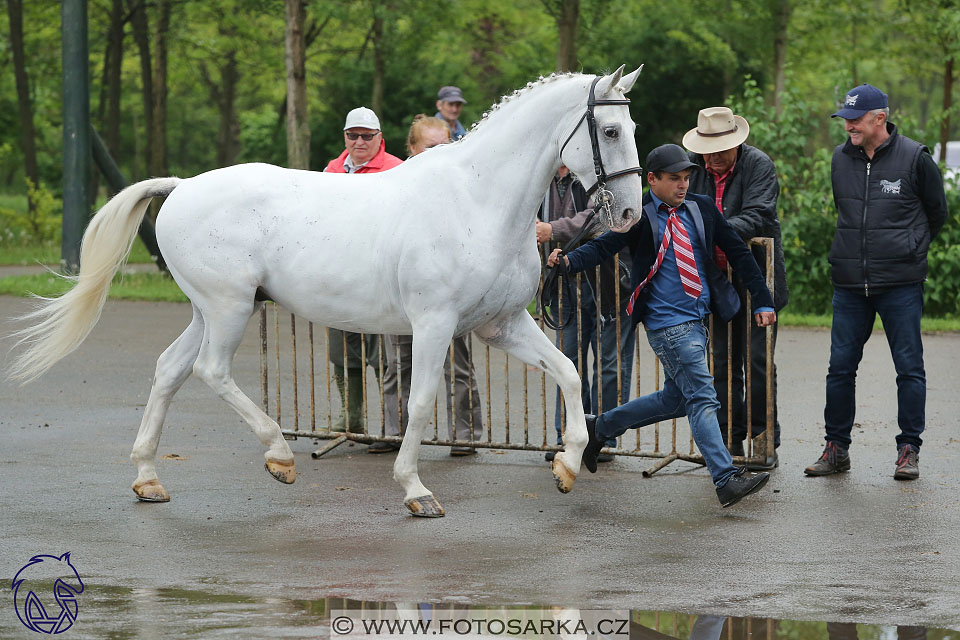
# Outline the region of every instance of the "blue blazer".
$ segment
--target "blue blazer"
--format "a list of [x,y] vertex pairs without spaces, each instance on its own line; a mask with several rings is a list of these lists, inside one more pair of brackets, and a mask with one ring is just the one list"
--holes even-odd
[[[703,255],[710,256],[704,269],[710,291],[711,310],[722,322],[727,322],[739,311],[740,303],[738,295],[726,276],[713,261],[714,247],[719,247],[726,255],[729,262],[751,294],[753,308],[774,307],[772,297],[764,282],[760,269],[748,247],[720,213],[713,200],[706,196],[688,193],[685,202],[694,220]],[[662,240],[652,198],[649,193],[644,195],[641,219],[626,232],[620,233],[609,231],[581,246],[567,255],[570,273],[576,273],[598,265],[625,247],[629,247],[633,257],[632,286],[634,290],[647,275],[653,265]],[[634,323],[642,322],[646,313],[650,289],[646,286],[637,297],[632,316]]]

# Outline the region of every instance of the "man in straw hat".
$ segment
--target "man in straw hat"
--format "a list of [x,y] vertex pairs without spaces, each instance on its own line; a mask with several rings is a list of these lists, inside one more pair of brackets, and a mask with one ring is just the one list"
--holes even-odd
[[[695,166],[690,178],[690,192],[710,196],[731,227],[745,242],[754,237],[772,237],[774,241],[774,305],[777,313],[786,305],[788,298],[780,225],[777,212],[779,186],[774,164],[764,152],[745,143],[750,129],[747,121],[726,107],[711,107],[699,111],[697,126],[686,133],[682,142]],[[735,272],[732,281],[741,301],[741,308],[729,326],[719,322],[714,323],[713,347],[715,387],[721,407],[717,417],[726,443],[729,432],[728,417],[732,414],[732,438],[729,444],[732,455],[744,455],[744,439],[749,431],[754,440],[754,455],[767,453],[765,435],[767,413],[766,390],[767,361],[766,352],[766,330],[751,323],[746,314],[747,290],[740,275]],[[774,447],[780,445],[780,425],[777,417],[776,396],[777,392],[776,369],[773,364],[773,391]],[[762,462],[748,465],[751,469],[771,469],[778,465],[778,457],[775,453]],[[758,246],[751,249],[765,277],[767,263],[764,248]],[[726,273],[728,260],[722,250],[717,249],[714,259],[719,267]],[[750,385],[750,424],[748,429],[745,384],[746,375]],[[772,349],[776,346],[777,323],[772,327]],[[747,341],[749,335],[749,363],[747,357]],[[728,360],[732,363],[728,380]]]
[[650,191],[644,195],[641,219],[624,232],[609,231],[561,257],[561,249],[554,249],[547,261],[553,267],[562,257],[571,275],[593,267],[628,247],[633,261],[632,279],[633,291],[626,307],[633,323],[644,323],[648,341],[665,369],[664,388],[596,416],[587,416],[588,443],[581,459],[590,472],[597,472],[597,458],[605,442],[635,428],[676,417],[687,416],[693,436],[713,480],[721,506],[728,507],[761,488],[769,478],[769,473],[750,474],[744,467],[735,468],[723,442],[717,420],[718,403],[706,356],[708,314],[715,313],[726,323],[740,308],[736,292],[710,258],[715,247],[721,247],[741,274],[755,301],[754,318],[761,327],[776,322],[773,300],[746,245],[728,225],[709,197],[687,193],[693,164],[679,145],[665,144],[649,152],[645,164]]

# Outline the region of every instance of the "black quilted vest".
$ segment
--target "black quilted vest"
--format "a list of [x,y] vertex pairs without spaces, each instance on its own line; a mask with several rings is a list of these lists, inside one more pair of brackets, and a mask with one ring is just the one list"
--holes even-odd
[[927,274],[927,251],[931,240],[928,220],[920,199],[916,170],[921,152],[927,152],[926,147],[897,133],[895,125],[887,124],[891,137],[875,150],[873,160],[868,158],[862,148],[853,146],[849,140],[834,150],[831,173],[834,198],[838,213],[837,228],[829,256],[834,286],[859,289],[867,295],[876,290],[924,281]]

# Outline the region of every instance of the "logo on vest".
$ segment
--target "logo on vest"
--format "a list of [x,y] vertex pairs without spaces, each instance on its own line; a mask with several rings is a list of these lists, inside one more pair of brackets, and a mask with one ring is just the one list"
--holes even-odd
[[881,180],[880,182],[882,193],[889,194],[900,194],[901,190],[901,179],[899,179],[894,182],[892,182],[885,180]]
[[859,95],[847,95],[845,99],[845,106],[854,106],[856,103],[858,99]]

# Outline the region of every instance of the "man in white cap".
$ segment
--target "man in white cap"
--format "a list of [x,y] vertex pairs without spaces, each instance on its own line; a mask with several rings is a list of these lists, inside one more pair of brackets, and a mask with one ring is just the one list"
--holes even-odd
[[[690,192],[706,195],[712,199],[729,224],[745,242],[754,237],[772,237],[774,241],[774,307],[778,313],[786,305],[788,298],[780,225],[777,210],[779,187],[774,164],[764,152],[744,143],[749,134],[749,122],[726,107],[711,107],[699,111],[697,126],[686,133],[682,140],[695,167],[690,177]],[[741,308],[729,326],[730,348],[728,354],[728,325],[715,321],[712,343],[714,358],[714,383],[721,406],[718,417],[724,439],[728,441],[728,422],[732,422],[731,454],[744,455],[744,438],[749,434],[754,440],[754,455],[766,454],[765,432],[767,411],[766,392],[767,359],[766,354],[766,330],[753,324],[746,314],[746,289],[738,273],[733,273],[734,286],[741,299]],[[774,447],[780,445],[780,426],[777,416],[776,398],[777,394],[776,368],[773,363],[773,389]],[[752,470],[775,468],[779,462],[775,453],[761,462],[747,465]],[[752,251],[765,277],[767,260],[762,247],[754,247]],[[751,386],[750,426],[747,422],[745,377]],[[723,271],[727,270],[726,256],[718,248],[713,259]],[[772,325],[772,350],[776,346],[777,324]],[[732,361],[731,377],[728,381],[728,360]],[[746,359],[748,335],[750,359]]]
[[434,116],[445,121],[450,129],[452,138],[455,142],[467,134],[465,129],[458,119],[462,110],[462,105],[466,103],[462,95],[461,89],[455,86],[442,86],[438,92],[438,98],[436,104],[438,111]]
[[[350,111],[345,119],[344,130],[345,150],[336,158],[330,161],[324,171],[334,173],[377,173],[396,167],[402,163],[400,159],[386,152],[378,117],[371,109],[361,106]],[[333,377],[341,399],[341,411],[330,427],[334,431],[362,432],[364,411],[363,382],[364,365],[361,359],[361,334],[330,329],[330,359],[334,369]],[[367,363],[378,373],[379,351],[377,335],[365,335]],[[393,445],[386,443],[374,443],[375,452],[394,449]]]
[[371,109],[361,106],[350,111],[347,116],[344,127],[345,150],[336,158],[330,161],[325,169],[326,172],[339,173],[375,173],[395,167],[402,163],[400,159],[386,152],[378,117]]

